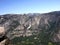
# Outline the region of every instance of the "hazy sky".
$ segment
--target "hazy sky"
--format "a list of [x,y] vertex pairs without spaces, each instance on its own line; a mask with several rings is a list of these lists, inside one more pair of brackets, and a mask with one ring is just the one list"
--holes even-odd
[[60,9],[60,0],[0,0],[0,14],[12,14],[10,13],[15,14],[13,13],[17,14],[16,13],[18,14],[25,13],[43,13],[53,11],[59,11]]

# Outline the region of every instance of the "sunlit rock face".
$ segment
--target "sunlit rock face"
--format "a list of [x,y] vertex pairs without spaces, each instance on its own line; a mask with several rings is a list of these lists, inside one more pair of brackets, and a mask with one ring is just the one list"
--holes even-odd
[[4,39],[4,40],[0,42],[0,45],[5,45],[6,41],[6,39]]
[[4,27],[0,27],[0,39],[3,35],[4,37],[5,32]]
[[4,39],[5,32],[4,27],[0,27],[0,45],[5,45],[6,39]]
[[4,26],[0,26],[0,45],[8,45],[10,41],[6,35],[6,32]]

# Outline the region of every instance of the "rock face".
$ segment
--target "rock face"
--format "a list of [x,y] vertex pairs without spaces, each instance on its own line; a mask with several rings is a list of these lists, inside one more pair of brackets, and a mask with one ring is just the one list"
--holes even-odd
[[4,37],[5,32],[4,27],[0,27],[0,39],[3,35]]
[[[54,40],[54,42],[60,42],[60,11],[56,11],[54,12],[47,13],[41,14],[37,13],[29,14],[12,14],[0,15],[0,25],[3,25],[5,29],[6,35],[8,38],[13,39],[15,37],[25,36],[38,35],[38,32],[39,34],[42,29],[47,30],[49,31],[45,32],[47,33],[51,32],[52,35],[53,33],[52,40]],[[50,28],[51,28],[52,29],[50,29]],[[49,30],[48,30],[48,29],[49,29]]]
[[0,45],[5,45],[6,39],[2,41],[1,40]]
[[7,38],[5,36],[5,32],[4,27],[1,26],[0,29],[0,45],[5,45],[5,43],[7,40]]

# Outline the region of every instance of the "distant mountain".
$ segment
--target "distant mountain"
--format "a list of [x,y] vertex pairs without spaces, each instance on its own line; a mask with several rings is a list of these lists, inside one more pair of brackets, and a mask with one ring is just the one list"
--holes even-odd
[[42,14],[37,13],[23,14],[10,14],[0,15],[0,26],[4,26],[5,27],[6,35],[8,38],[13,39],[15,37],[25,36],[38,35],[39,32],[40,34],[41,30],[48,30],[45,32],[49,34],[49,32],[52,36],[53,35],[51,39],[52,41],[56,42],[60,42],[60,11],[53,11],[55,12],[51,12]]

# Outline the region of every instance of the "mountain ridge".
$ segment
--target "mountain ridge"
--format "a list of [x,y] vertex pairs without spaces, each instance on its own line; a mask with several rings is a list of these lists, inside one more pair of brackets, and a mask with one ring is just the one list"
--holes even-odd
[[[12,39],[13,37],[20,37],[20,36],[31,36],[31,35],[37,35],[39,32],[44,29],[44,30],[48,30],[49,29],[48,34],[50,30],[52,30],[51,32],[53,33],[54,32],[53,37],[52,37],[52,40],[54,40],[55,42],[60,42],[60,36],[59,35],[60,35],[60,28],[59,27],[60,27],[60,11],[54,11],[55,12],[43,13],[43,14],[39,14],[39,13],[32,13],[32,14],[5,14],[5,15],[0,15],[0,25],[3,25],[5,27],[5,30],[7,34],[6,35],[7,37]],[[52,28],[51,25],[56,24]],[[52,29],[49,29],[51,27]],[[34,34],[31,34],[34,33]],[[11,38],[12,37],[12,38]]]

